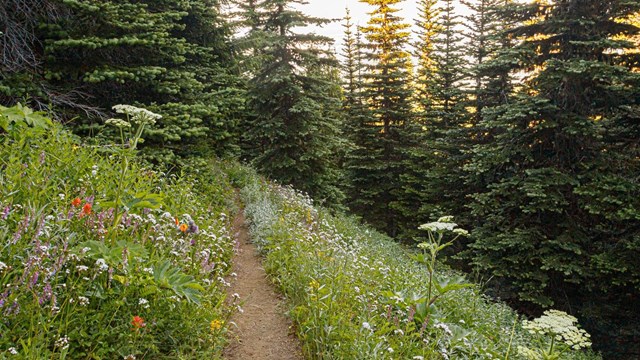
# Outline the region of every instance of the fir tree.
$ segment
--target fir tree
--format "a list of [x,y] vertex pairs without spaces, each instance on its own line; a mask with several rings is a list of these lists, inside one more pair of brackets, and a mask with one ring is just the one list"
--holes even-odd
[[229,35],[227,27],[219,15],[217,0],[163,1],[109,1],[69,0],[59,4],[59,17],[40,26],[38,42],[42,45],[43,62],[38,76],[49,92],[25,94],[38,101],[51,101],[64,119],[84,115],[71,124],[77,132],[84,135],[95,135],[102,130],[102,121],[110,115],[112,105],[123,103],[147,107],[164,115],[155,128],[147,130],[142,151],[158,162],[169,163],[177,161],[176,156],[210,153],[212,146],[221,152],[230,141],[242,94],[234,90],[235,81],[229,74],[234,65],[227,39]]
[[251,148],[249,152],[255,165],[261,172],[269,177],[307,192],[318,200],[324,200],[334,205],[340,203],[343,196],[337,186],[339,175],[337,167],[340,127],[340,120],[337,116],[340,102],[331,70],[338,62],[324,47],[332,41],[328,37],[294,32],[294,27],[327,24],[330,20],[307,16],[291,7],[295,4],[306,4],[301,0],[266,0],[261,3],[258,10],[264,14],[266,19],[262,28],[266,36],[267,46],[260,50],[261,64],[254,77],[249,82],[249,104],[255,116],[250,119],[245,141]]
[[637,195],[640,191],[637,142],[638,136],[639,76],[630,69],[625,51],[631,44],[624,38],[638,33],[639,28],[617,21],[639,10],[640,3],[620,1],[562,1],[553,3],[511,4],[505,8],[504,15],[522,23],[510,32],[519,37],[520,43],[513,48],[518,54],[518,62],[512,62],[513,72],[527,73],[524,83],[509,102],[487,108],[483,113],[483,127],[495,130],[494,141],[477,145],[469,168],[478,176],[488,180],[487,190],[474,195],[473,212],[482,222],[474,232],[473,262],[479,268],[504,279],[514,293],[501,293],[503,297],[515,296],[521,300],[544,306],[552,305],[580,310],[584,316],[606,317],[590,321],[604,323],[612,319],[614,314],[586,308],[594,298],[617,307],[616,322],[621,325],[624,311],[638,295],[639,273],[640,204]]
[[431,110],[434,105],[434,99],[431,91],[435,85],[437,69],[436,65],[435,42],[440,30],[437,20],[441,9],[437,6],[438,0],[421,0],[418,4],[419,16],[415,21],[418,41],[414,45],[415,51],[414,56],[417,60],[417,64],[413,86],[412,102],[414,106],[415,116],[414,121],[407,130],[404,149],[403,172],[400,177],[400,190],[396,207],[399,212],[399,230],[398,239],[405,242],[415,240],[424,233],[419,231],[417,225],[430,221],[433,215],[425,197],[430,185],[425,179],[429,170],[433,165],[429,150],[427,146],[427,112]]
[[434,219],[444,215],[461,215],[464,210],[466,191],[464,184],[463,168],[465,161],[465,150],[469,141],[469,117],[465,108],[467,104],[466,92],[462,89],[466,76],[465,70],[467,66],[463,51],[462,38],[458,30],[459,18],[455,13],[452,0],[444,0],[436,21],[437,33],[433,39],[432,70],[421,70],[430,73],[429,79],[425,79],[425,96],[429,99],[424,103],[426,107],[422,115],[426,133],[425,144],[427,151],[423,173],[425,183],[421,198],[422,204],[421,211]]
[[405,49],[409,37],[408,24],[403,23],[401,18],[394,14],[399,10],[393,6],[402,0],[360,0],[374,7],[368,25],[360,28],[368,43],[363,45],[368,51],[366,55],[369,68],[365,77],[365,95],[373,116],[358,125],[356,145],[361,153],[354,158],[350,165],[355,196],[350,199],[350,208],[356,213],[364,216],[371,224],[393,236],[397,233],[399,213],[397,208],[400,182],[400,174],[404,171],[402,167],[404,155],[402,147],[411,118],[409,78],[408,74],[410,55]]

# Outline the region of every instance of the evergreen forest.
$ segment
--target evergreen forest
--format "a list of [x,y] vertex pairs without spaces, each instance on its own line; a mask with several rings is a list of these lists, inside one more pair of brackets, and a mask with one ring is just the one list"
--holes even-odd
[[[218,357],[224,344],[225,295],[211,282],[229,274],[233,251],[229,216],[242,202],[258,246],[282,291],[295,304],[290,314],[300,331],[306,358],[319,359],[437,359],[635,359],[640,355],[640,0],[351,0],[368,6],[368,22],[356,22],[348,10],[342,20],[309,16],[304,5],[318,0],[3,0],[0,6],[0,285],[7,290],[0,294],[0,358],[50,359],[165,359]],[[381,273],[338,265],[334,275],[381,293],[367,302],[389,316],[409,309],[411,327],[384,330],[382,324],[358,316],[356,307],[346,312],[308,305],[342,291],[338,284],[323,286],[319,270],[303,278],[311,265],[298,264],[307,252],[315,254],[318,269],[324,269],[341,256],[365,259],[381,256]],[[525,347],[534,319],[515,329],[514,318],[533,319],[556,311],[578,322],[591,335],[592,351],[555,333],[569,345],[539,352]],[[55,261],[68,255],[78,273],[97,266],[92,285],[56,305],[54,274],[66,268]],[[513,308],[474,321],[470,303],[447,295],[450,291]],[[82,311],[87,328],[62,333],[54,327],[26,336],[35,324],[76,324]],[[88,341],[87,333],[122,316],[123,337],[105,333]],[[151,315],[124,311],[128,299],[135,299],[135,308],[143,312],[148,298],[166,318],[151,323]],[[365,344],[368,332],[385,337],[386,345],[348,349],[332,344]],[[335,21],[343,26],[340,44],[316,30]],[[510,329],[492,342],[489,328],[462,329],[475,321]],[[313,327],[322,309],[343,317]],[[76,300],[87,304],[58,318],[57,311]],[[409,1],[418,5],[413,18],[403,18],[399,13]],[[400,289],[415,289],[428,282],[427,295],[400,294]],[[439,268],[457,281],[437,283],[435,254]],[[51,301],[50,309],[26,322],[18,313],[36,313]],[[194,305],[208,321],[199,330]],[[399,279],[371,285],[390,272]],[[54,270],[33,270],[50,260]],[[192,350],[207,343],[212,353]],[[397,260],[409,252],[411,266]],[[392,340],[415,332],[414,340]],[[297,240],[315,238],[312,248]],[[424,332],[438,334],[430,345]],[[323,236],[341,239],[322,245]],[[54,239],[70,242],[58,249]],[[359,325],[350,329],[349,320],[359,319]],[[145,341],[150,350],[136,352]]]

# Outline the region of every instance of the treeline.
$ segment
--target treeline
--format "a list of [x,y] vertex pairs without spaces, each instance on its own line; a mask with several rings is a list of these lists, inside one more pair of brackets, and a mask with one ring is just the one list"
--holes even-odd
[[447,214],[473,233],[469,240],[456,249],[456,264],[491,280],[487,286],[497,295],[530,314],[551,306],[578,314],[588,330],[598,337],[601,350],[624,357],[637,356],[640,282],[640,152],[638,147],[640,114],[639,2],[626,0],[588,1],[581,0],[520,2],[509,0],[462,0],[471,13],[464,18],[455,13],[453,0],[419,0],[419,13],[413,25],[396,15],[402,0],[360,0],[372,6],[368,24],[356,28],[347,16],[341,63],[332,51],[332,39],[304,31],[305,26],[326,24],[328,20],[311,17],[296,9],[304,0],[235,0],[227,12],[219,0],[149,1],[99,1],[89,0],[5,1],[0,9],[0,104],[22,102],[41,109],[53,109],[80,134],[95,142],[110,134],[102,126],[115,104],[124,103],[146,107],[165,116],[146,135],[142,149],[148,160],[169,166],[195,164],[184,159],[217,155],[245,158],[266,176],[309,192],[315,199],[335,208],[346,208],[403,242],[419,237],[416,226]]

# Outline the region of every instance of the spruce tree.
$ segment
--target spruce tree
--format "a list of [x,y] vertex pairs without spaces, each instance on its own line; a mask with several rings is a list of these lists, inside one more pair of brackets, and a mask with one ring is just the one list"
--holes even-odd
[[371,118],[358,124],[356,145],[361,153],[349,165],[352,172],[352,180],[355,193],[350,200],[350,208],[373,225],[393,236],[397,234],[400,213],[398,209],[400,178],[403,168],[405,131],[411,120],[409,77],[408,71],[409,67],[410,55],[405,49],[409,37],[408,26],[396,14],[398,10],[394,5],[400,4],[401,0],[360,0],[374,7],[368,24],[360,29],[367,41],[363,46],[367,51],[365,56],[369,67],[365,76],[365,95],[372,114]]
[[294,4],[306,4],[301,0],[267,0],[260,3],[257,10],[266,16],[262,29],[268,46],[255,50],[260,52],[261,64],[255,75],[248,83],[249,105],[254,115],[250,118],[245,139],[253,163],[261,172],[269,177],[307,192],[316,199],[336,205],[341,202],[343,196],[337,185],[339,174],[336,164],[340,142],[340,120],[337,114],[341,104],[332,70],[338,63],[326,47],[332,40],[323,36],[295,32],[294,27],[327,24],[330,20],[306,16],[300,11],[292,9]]
[[463,167],[465,163],[465,149],[468,145],[470,120],[466,109],[467,101],[466,94],[463,89],[467,65],[463,51],[462,37],[458,29],[460,16],[456,15],[452,0],[444,0],[436,20],[437,34],[433,39],[432,70],[421,70],[430,73],[429,78],[425,80],[425,96],[429,99],[424,102],[423,123],[426,128],[425,144],[427,151],[424,168],[424,189],[422,193],[422,211],[433,219],[446,215],[458,216],[464,212],[466,189],[464,185]]
[[[511,62],[512,73],[527,74],[518,91],[508,102],[485,108],[482,127],[494,130],[493,141],[477,145],[469,169],[488,182],[486,190],[474,195],[473,212],[482,221],[474,232],[473,263],[479,268],[503,279],[512,291],[500,293],[505,298],[517,299],[543,306],[555,306],[579,311],[596,334],[600,325],[613,321],[620,327],[629,325],[623,322],[639,316],[637,310],[629,311],[638,295],[640,280],[640,222],[638,146],[639,75],[631,71],[625,50],[633,45],[624,38],[637,34],[639,28],[618,21],[640,9],[638,2],[616,1],[573,1],[508,5],[501,13],[522,23],[510,32],[521,42],[512,49],[518,54],[518,62]],[[608,304],[612,308],[589,308],[593,300]]]
[[405,140],[403,165],[404,170],[400,177],[401,189],[396,207],[400,211],[398,239],[405,242],[416,241],[424,232],[418,230],[417,225],[431,221],[432,215],[425,196],[430,185],[426,180],[428,172],[433,165],[429,150],[427,146],[427,113],[435,103],[431,91],[435,85],[436,73],[435,42],[439,32],[439,25],[437,21],[440,9],[437,5],[438,0],[419,0],[418,5],[419,16],[415,21],[417,41],[414,45],[414,56],[417,62],[413,85],[412,102],[415,114],[414,120],[406,132],[407,136]]
[[217,0],[161,1],[106,1],[71,0],[57,3],[58,17],[39,26],[37,43],[41,44],[42,60],[41,70],[35,77],[50,91],[24,94],[35,101],[52,103],[63,120],[77,118],[71,124],[78,133],[93,136],[102,131],[103,120],[111,115],[111,106],[122,103],[146,107],[164,116],[155,128],[146,130],[142,152],[157,162],[170,163],[177,161],[176,156],[211,153],[212,148],[223,153],[231,141],[235,121],[241,102],[241,94],[234,89],[236,85],[231,73],[234,63],[228,43],[229,32],[219,13]]

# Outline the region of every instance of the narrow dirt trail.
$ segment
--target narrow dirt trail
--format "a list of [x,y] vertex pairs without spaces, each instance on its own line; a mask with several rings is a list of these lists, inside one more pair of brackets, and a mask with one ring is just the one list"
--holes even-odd
[[232,285],[229,291],[229,299],[236,293],[240,296],[243,312],[236,313],[231,320],[236,326],[231,324],[230,329],[229,344],[224,352],[224,359],[231,360],[259,360],[263,359],[272,360],[303,360],[302,352],[298,340],[289,333],[291,324],[283,314],[283,306],[279,296],[275,292],[262,266],[255,247],[250,241],[248,230],[246,226],[244,214],[240,211],[233,224],[238,248],[234,261],[233,270],[238,276],[232,280]]

